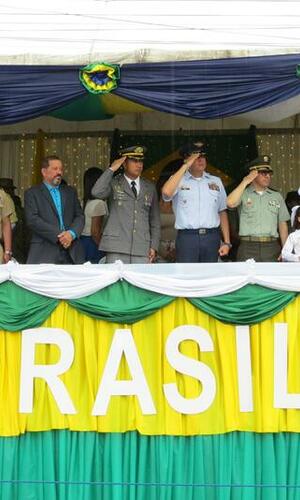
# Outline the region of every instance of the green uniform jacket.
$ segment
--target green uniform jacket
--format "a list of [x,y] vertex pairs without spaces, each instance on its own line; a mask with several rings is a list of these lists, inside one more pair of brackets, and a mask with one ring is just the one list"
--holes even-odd
[[239,232],[240,236],[268,236],[277,238],[279,236],[278,231],[278,226],[280,222],[288,221],[290,217],[282,195],[278,192],[268,188],[261,194],[257,193],[251,184],[245,190],[241,198],[241,201],[239,206],[240,222],[240,227]]

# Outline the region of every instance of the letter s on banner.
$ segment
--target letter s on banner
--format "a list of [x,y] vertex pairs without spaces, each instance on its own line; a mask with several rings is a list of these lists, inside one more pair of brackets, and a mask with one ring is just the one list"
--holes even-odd
[[[33,403],[33,396],[34,378],[43,378],[48,385],[52,393],[61,413],[66,414],[75,414],[77,413],[69,394],[64,384],[58,376],[67,371],[72,364],[74,357],[74,345],[71,337],[65,330],[58,328],[36,328],[22,331],[22,345],[21,368],[19,409],[20,413],[32,413]],[[46,365],[39,365],[34,363],[36,344],[55,344],[60,348],[61,354],[60,360],[56,364]]]
[[215,377],[211,369],[202,362],[195,360],[184,355],[179,350],[179,344],[185,340],[194,340],[203,352],[213,352],[213,342],[208,332],[204,329],[198,326],[183,325],[174,329],[170,334],[166,343],[166,356],[170,364],[176,371],[193,377],[199,380],[202,385],[202,393],[196,398],[184,398],[179,392],[175,383],[164,384],[163,389],[170,406],[180,413],[187,414],[195,414],[203,412],[209,408],[215,398],[216,390],[216,384]]

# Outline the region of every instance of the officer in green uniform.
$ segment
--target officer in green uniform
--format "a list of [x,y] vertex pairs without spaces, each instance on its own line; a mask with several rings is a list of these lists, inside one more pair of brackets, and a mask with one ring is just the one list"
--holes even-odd
[[[289,219],[289,214],[282,196],[279,192],[270,189],[271,178],[273,170],[270,164],[270,157],[267,155],[263,155],[250,162],[249,166],[249,173],[242,181],[237,188],[231,192],[227,199],[227,204],[229,208],[238,207],[240,220],[239,227],[240,244],[237,256],[237,261],[243,261],[252,258],[258,262],[277,261],[280,255],[281,248],[284,244],[288,235],[288,229],[287,222]],[[281,247],[279,243],[280,238]]]

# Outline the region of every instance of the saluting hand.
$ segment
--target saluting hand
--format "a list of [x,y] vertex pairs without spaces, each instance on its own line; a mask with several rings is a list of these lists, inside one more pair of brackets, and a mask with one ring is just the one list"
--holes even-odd
[[114,172],[116,172],[122,165],[125,161],[126,159],[125,155],[124,157],[119,158],[115,160],[114,161],[110,167],[110,169]]
[[247,186],[257,177],[258,173],[259,172],[255,169],[252,169],[248,175],[244,177],[243,181],[245,182]]
[[190,166],[191,167],[195,160],[199,158],[200,157],[200,153],[194,153],[190,155],[186,160],[184,164],[186,167],[187,170]]

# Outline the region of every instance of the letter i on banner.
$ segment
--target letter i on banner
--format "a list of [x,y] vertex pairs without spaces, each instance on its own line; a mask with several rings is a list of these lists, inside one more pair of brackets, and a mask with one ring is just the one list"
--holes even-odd
[[275,323],[274,342],[274,408],[299,409],[300,407],[300,393],[288,393],[288,325],[285,323]]
[[250,336],[250,330],[248,325],[236,326],[236,349],[237,357],[238,379],[238,384],[240,407],[240,412],[253,412],[253,398],[252,375],[251,357]]

